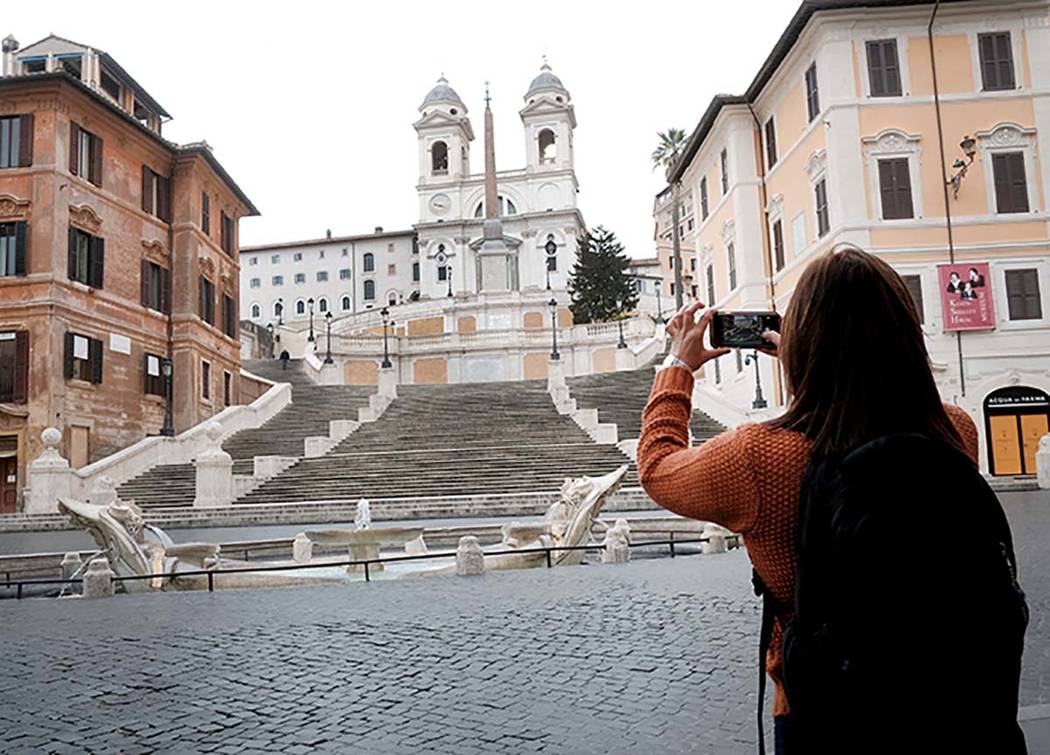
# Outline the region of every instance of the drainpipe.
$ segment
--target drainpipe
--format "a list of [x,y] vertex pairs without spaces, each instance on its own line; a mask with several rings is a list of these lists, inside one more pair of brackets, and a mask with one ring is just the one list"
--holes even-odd
[[[939,94],[939,87],[933,37],[933,28],[941,2],[937,0],[930,18],[927,32],[934,92],[934,100],[938,133],[944,204],[949,255],[949,263],[954,264],[955,260],[954,237],[948,187],[949,183],[947,172],[947,159],[945,151],[941,108]],[[966,386],[961,332],[956,330],[956,336],[961,394],[964,398],[966,394]]]
[[[166,289],[167,305],[166,320],[166,357],[171,367],[171,376],[168,382],[168,391],[166,411],[170,411],[172,415],[171,427],[174,428],[173,410],[175,405],[174,400],[175,371],[173,357],[173,312],[174,308],[173,293],[173,283],[175,275],[174,240],[173,217],[167,221],[167,234],[169,255],[168,264],[169,272]],[[175,165],[173,160],[170,169],[168,198],[169,204],[169,216],[175,193]]]
[[356,265],[356,243],[351,239],[351,275],[353,295],[352,298],[352,313],[356,315],[358,308],[357,284]]
[[[753,105],[749,103],[748,107],[756,127],[756,132],[759,136],[757,154],[757,162],[760,192],[761,212],[763,220],[762,226],[763,261],[769,299],[769,311],[777,312],[774,273],[775,264],[772,257],[773,253],[769,232],[768,200],[763,145],[764,138],[761,124],[754,110]],[[779,360],[775,360],[776,367],[774,371],[776,378],[777,403],[782,406],[785,402],[783,386],[784,382],[781,373],[782,367]]]

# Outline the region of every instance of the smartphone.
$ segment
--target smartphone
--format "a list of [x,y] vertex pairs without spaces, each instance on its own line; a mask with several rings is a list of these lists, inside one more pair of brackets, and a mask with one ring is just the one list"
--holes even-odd
[[711,322],[711,345],[716,348],[725,347],[743,349],[772,349],[772,344],[761,336],[764,331],[774,331],[779,332],[781,320],[779,314],[772,312],[718,312]]

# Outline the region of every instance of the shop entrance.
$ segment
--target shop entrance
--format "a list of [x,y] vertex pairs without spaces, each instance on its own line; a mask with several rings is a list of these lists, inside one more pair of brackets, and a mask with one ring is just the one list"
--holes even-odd
[[1044,392],[1030,387],[1018,386],[998,390],[990,394],[984,402],[984,408],[989,458],[989,469],[994,476],[1036,475],[1036,455],[1041,437],[1050,431],[1050,397]]
[[16,509],[18,485],[18,470],[17,437],[0,437],[0,513],[15,513]]

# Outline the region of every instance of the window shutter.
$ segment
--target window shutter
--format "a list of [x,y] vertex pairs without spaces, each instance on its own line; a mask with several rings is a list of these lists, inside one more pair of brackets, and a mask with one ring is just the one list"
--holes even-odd
[[999,89],[998,74],[998,68],[996,58],[996,48],[994,36],[990,35],[980,35],[980,53],[983,82],[985,90]]
[[68,277],[72,280],[76,280],[76,250],[77,230],[71,226],[68,229]]
[[777,220],[774,224],[773,228],[775,259],[776,270],[779,271],[785,266],[785,261],[782,220]]
[[146,260],[142,260],[140,265],[141,271],[140,289],[142,306],[149,308],[150,302],[150,292],[151,264]]
[[916,309],[919,317],[920,324],[925,323],[924,313],[924,309],[921,280],[921,276],[917,275],[907,275],[902,276]]
[[1008,155],[1010,186],[1011,204],[1015,212],[1029,212],[1028,193],[1024,160],[1024,156],[1021,152]]
[[158,216],[166,222],[171,222],[171,214],[170,179],[167,177],[158,177],[158,201],[159,205],[158,212]]
[[27,222],[18,220],[15,224],[15,275],[25,275],[27,270],[27,241],[28,237],[27,228]]
[[883,216],[884,219],[893,219],[898,217],[896,200],[897,196],[893,184],[893,168],[892,161],[879,160],[879,177]]
[[204,278],[200,276],[198,283],[198,312],[199,316],[202,320],[205,319],[205,303],[206,299],[205,282]]
[[64,375],[67,380],[73,378],[74,355],[74,334],[71,332],[66,332],[65,337],[64,364]]
[[15,363],[13,393],[13,403],[27,403],[28,394],[29,348],[29,331],[17,331],[15,335]]
[[89,339],[89,354],[91,362],[91,382],[95,384],[101,384],[103,373],[103,344],[101,340],[93,339]]
[[91,157],[90,174],[89,178],[90,182],[97,186],[102,186],[102,169],[103,141],[99,136],[92,135],[90,140],[91,146]]
[[153,213],[152,194],[152,171],[145,164],[142,167],[141,192],[141,207],[144,212],[151,214]]
[[143,382],[143,394],[149,394],[150,392],[151,382],[149,372],[149,353],[143,352],[142,364]]
[[89,261],[89,275],[91,287],[98,289],[104,288],[104,239],[99,237],[91,237]]
[[170,273],[168,268],[161,268],[161,293],[162,311],[167,314],[171,314],[170,287]]
[[202,192],[202,208],[201,227],[202,231],[206,236],[210,236],[210,200],[209,196],[206,192]]
[[910,174],[909,163],[907,159],[898,159],[895,163],[895,181],[897,208],[901,218],[914,218],[914,212],[912,198],[912,191],[910,181]]
[[1009,32],[995,35],[995,41],[997,48],[997,55],[999,71],[998,80],[1000,88],[1005,89],[1011,89],[1016,87],[1012,54],[1011,38]]
[[34,130],[34,114],[25,114],[20,116],[20,124],[19,167],[28,167],[32,165]]
[[71,122],[70,127],[69,164],[69,170],[72,175],[78,175],[79,151],[79,135],[80,127],[75,123]]

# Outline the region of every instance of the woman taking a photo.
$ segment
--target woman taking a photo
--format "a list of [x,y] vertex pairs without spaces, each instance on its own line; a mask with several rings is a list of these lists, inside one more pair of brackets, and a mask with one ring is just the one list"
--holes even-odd
[[[879,470],[888,490],[878,499],[894,517],[877,554],[862,556],[869,581],[861,585],[836,585],[844,603],[864,605],[859,621],[888,637],[877,670],[893,676],[836,701],[840,712],[827,718],[827,738],[811,730],[804,739],[792,718],[791,679],[785,691],[782,658],[783,631],[796,605],[800,496],[811,460],[843,457],[876,439],[907,437],[934,441],[963,492],[985,485],[977,473],[978,435],[974,422],[960,407],[943,404],[934,381],[916,308],[901,277],[884,261],[853,247],[840,247],[812,262],[801,276],[782,322],[782,334],[766,333],[770,356],[780,358],[790,399],[785,412],[772,421],[742,425],[696,447],[690,447],[689,426],[695,370],[731,350],[706,346],[703,337],[715,313],[697,302],[679,311],[666,328],[672,337],[668,361],[658,370],[645,413],[636,457],[642,486],[656,503],[683,516],[712,522],[743,535],[753,567],[779,610],[764,665],[775,686],[773,711],[777,753],[854,752],[904,752],[928,752],[925,735],[952,752],[952,742],[973,744],[985,731],[996,744],[996,752],[1024,752],[1023,736],[1016,724],[1016,690],[988,702],[980,691],[993,682],[969,660],[989,651],[971,617],[994,608],[966,605],[965,585],[952,593],[950,569],[973,536],[974,519],[959,500],[945,500],[955,485],[930,468],[927,475],[895,468]],[[917,618],[927,605],[937,605],[937,619]],[[905,595],[912,586],[922,586],[920,599]],[[1019,666],[1020,647],[1005,648]],[[947,610],[936,601],[951,593]],[[925,555],[941,559],[928,568]]]

